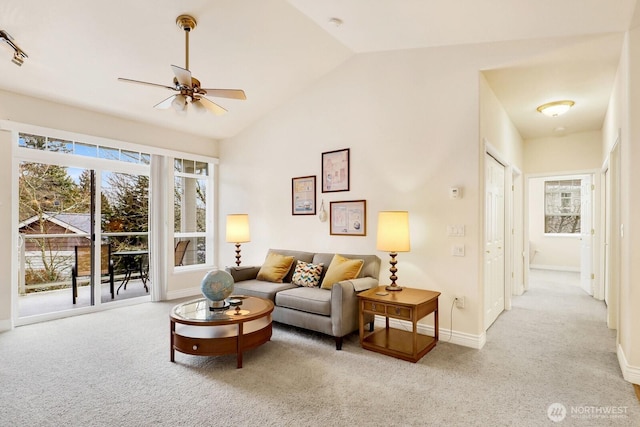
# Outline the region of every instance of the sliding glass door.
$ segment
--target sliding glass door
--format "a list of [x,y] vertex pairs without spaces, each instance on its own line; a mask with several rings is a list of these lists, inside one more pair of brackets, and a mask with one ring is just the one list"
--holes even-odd
[[103,295],[103,302],[107,302],[146,295],[150,292],[149,258],[149,176],[114,172],[103,172],[101,183],[101,235],[103,240],[109,244],[111,251],[111,259],[114,270],[117,274],[117,281],[115,287],[115,294],[113,298],[107,298]]
[[39,136],[21,134],[20,145],[35,151],[27,150],[25,157],[32,157],[40,161],[23,160],[18,163],[19,224],[18,277],[18,318],[22,318],[84,308],[126,299],[150,296],[149,259],[149,168],[150,156],[140,153],[52,139]]
[[20,238],[18,296],[19,294],[19,313],[21,317],[68,309],[74,305],[78,307],[91,305],[92,295],[88,289],[93,288],[90,276],[79,277],[77,282],[81,284],[74,297],[72,293],[72,272],[74,267],[76,248],[91,247],[91,178],[93,171],[86,169],[74,168],[42,163],[21,162],[19,168],[19,221],[18,230]]

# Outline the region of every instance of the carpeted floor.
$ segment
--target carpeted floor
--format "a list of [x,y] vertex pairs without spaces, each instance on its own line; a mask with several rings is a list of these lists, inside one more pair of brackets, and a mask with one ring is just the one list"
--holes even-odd
[[[244,355],[244,369],[235,369],[235,356],[208,358],[176,354],[176,364],[169,363],[169,310],[177,302],[149,303],[22,327],[0,334],[0,425],[5,426],[344,426],[529,426],[557,425],[546,415],[551,404],[557,417],[560,403],[567,413],[558,425],[593,426],[640,426],[640,407],[631,384],[623,381],[615,354],[615,331],[606,329],[604,304],[587,296],[566,278],[534,274],[531,290],[514,300],[513,310],[503,313],[488,332],[487,344],[481,351],[446,343],[447,333],[440,334],[442,341],[416,365],[359,348],[357,333],[348,337],[341,351],[336,351],[332,338],[276,324],[271,341]],[[616,408],[616,417],[601,412]]]

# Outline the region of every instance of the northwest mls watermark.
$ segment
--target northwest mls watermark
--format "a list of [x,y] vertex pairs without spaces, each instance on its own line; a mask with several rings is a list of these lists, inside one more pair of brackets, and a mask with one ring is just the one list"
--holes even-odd
[[617,419],[626,418],[627,416],[628,407],[624,406],[592,406],[588,405],[570,406],[569,409],[561,403],[552,403],[547,409],[547,415],[550,420],[554,422],[560,422],[567,418],[591,420],[598,419]]

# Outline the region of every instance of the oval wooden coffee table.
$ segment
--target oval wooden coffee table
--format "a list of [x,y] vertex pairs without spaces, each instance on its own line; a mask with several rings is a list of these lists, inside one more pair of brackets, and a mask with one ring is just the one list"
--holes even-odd
[[170,361],[175,363],[175,350],[187,354],[203,356],[215,356],[233,354],[237,354],[237,368],[242,368],[242,356],[243,352],[257,347],[270,340],[272,333],[272,313],[274,306],[272,302],[262,298],[243,296],[233,296],[229,299],[241,299],[241,305],[224,310],[210,311],[208,300],[203,298],[190,301],[177,305],[172,309],[170,316],[171,335],[170,340]]

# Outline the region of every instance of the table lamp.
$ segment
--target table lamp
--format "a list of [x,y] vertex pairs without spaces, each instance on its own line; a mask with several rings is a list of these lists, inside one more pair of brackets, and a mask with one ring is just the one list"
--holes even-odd
[[226,242],[235,243],[236,261],[237,266],[240,266],[241,260],[240,262],[241,255],[240,244],[251,241],[250,240],[249,221],[248,214],[228,214],[226,222]]
[[385,288],[389,291],[400,291],[403,289],[396,284],[397,277],[396,258],[398,252],[410,252],[409,215],[407,211],[380,211],[378,218],[377,243],[377,249],[383,251],[390,252],[390,260],[391,284]]

